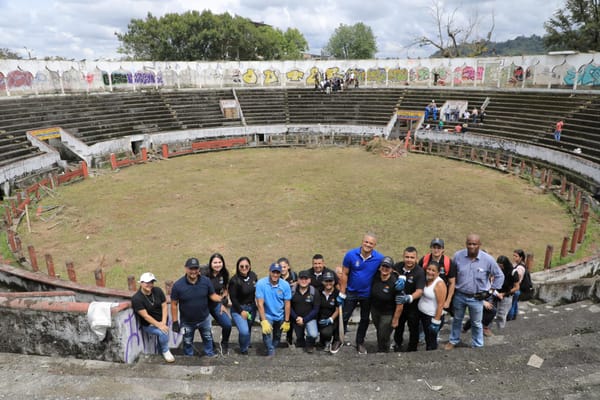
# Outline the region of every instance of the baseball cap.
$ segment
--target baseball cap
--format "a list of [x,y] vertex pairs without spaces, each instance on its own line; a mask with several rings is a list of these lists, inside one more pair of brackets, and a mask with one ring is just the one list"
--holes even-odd
[[333,272],[329,271],[327,271],[323,273],[322,281],[335,281],[335,278]]
[[436,245],[441,246],[439,247],[444,248],[444,240],[443,240],[439,238],[434,238],[431,242],[430,247],[432,247]]
[[391,268],[394,264],[394,262],[393,258],[389,256],[385,256],[382,260],[380,264],[380,266],[386,266]]
[[157,281],[153,273],[147,272],[145,273],[144,273],[140,276],[139,283],[146,283],[153,282]]
[[194,269],[196,268],[200,268],[200,265],[198,259],[193,257],[186,260],[185,267]]
[[269,268],[269,272],[276,272],[274,271],[281,273],[282,271],[282,270],[281,266],[277,263],[272,263]]
[[303,271],[300,271],[298,275],[300,279],[301,278],[310,278],[310,274],[309,271],[305,270],[301,270]]

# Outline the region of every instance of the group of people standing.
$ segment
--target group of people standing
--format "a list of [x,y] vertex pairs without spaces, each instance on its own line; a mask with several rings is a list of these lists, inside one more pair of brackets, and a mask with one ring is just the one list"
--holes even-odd
[[[254,322],[259,322],[266,355],[273,356],[284,336],[288,346],[304,348],[307,353],[313,353],[317,347],[334,354],[345,344],[352,345],[350,341],[344,341],[349,321],[356,307],[360,307],[360,317],[355,336],[354,344],[359,354],[366,354],[365,338],[371,321],[376,329],[377,352],[418,350],[419,336],[424,337],[427,351],[437,349],[439,332],[448,313],[453,316],[450,337],[444,349],[451,350],[460,342],[462,333],[471,328],[471,347],[482,347],[490,325],[488,305],[492,303],[499,329],[503,328],[507,320],[516,315],[519,282],[523,278],[525,257],[522,250],[514,250],[515,266],[504,256],[495,259],[482,250],[479,235],[467,235],[466,248],[456,252],[452,258],[444,254],[444,240],[436,238],[431,241],[430,252],[419,259],[417,249],[411,246],[405,248],[399,263],[375,250],[378,238],[372,233],[366,233],[359,247],[349,250],[335,271],[326,267],[322,254],[314,254],[310,268],[297,273],[291,270],[289,260],[281,258],[269,266],[268,275],[260,280],[252,270],[249,257],[238,258],[235,274],[230,278],[223,255],[216,253],[210,257],[208,265],[203,268],[195,257],[185,262],[185,275],[173,284],[171,295],[172,331],[183,335],[183,355],[194,355],[193,338],[197,329],[202,339],[204,355],[209,358],[228,354],[233,323],[238,329],[239,354],[247,355],[251,344],[251,329]],[[157,336],[160,349],[167,363],[175,360],[168,347],[167,298],[159,287],[153,287],[156,279],[152,273],[144,273],[140,278],[140,288],[132,298],[133,307],[140,317],[142,329],[149,334]],[[212,333],[212,319],[221,327],[221,341],[215,346]],[[408,328],[408,344],[403,346],[405,328]],[[467,308],[470,320],[462,324]]]

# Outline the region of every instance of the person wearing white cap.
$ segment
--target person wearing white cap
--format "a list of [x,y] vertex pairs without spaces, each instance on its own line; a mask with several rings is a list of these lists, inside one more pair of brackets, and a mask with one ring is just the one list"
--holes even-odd
[[167,324],[167,304],[164,292],[158,287],[153,286],[156,279],[153,273],[147,272],[142,274],[139,281],[140,287],[138,291],[132,296],[132,306],[135,312],[141,317],[140,319],[142,330],[148,334],[157,336],[160,350],[166,362],[171,363],[175,361],[173,356],[169,349],[169,328]]

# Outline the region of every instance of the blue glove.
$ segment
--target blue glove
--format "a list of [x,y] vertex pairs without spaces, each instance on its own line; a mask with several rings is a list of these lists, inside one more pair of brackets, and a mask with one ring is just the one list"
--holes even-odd
[[406,276],[402,275],[400,275],[396,281],[394,286],[396,291],[399,292],[400,292],[405,289]]
[[441,320],[432,319],[428,329],[429,329],[430,332],[435,334],[437,335],[441,327]]
[[327,319],[322,319],[318,321],[318,324],[321,326],[325,326],[323,327],[334,324],[332,318],[325,318]]
[[408,304],[412,303],[413,299],[411,295],[397,295],[395,298],[396,305],[397,304]]
[[347,295],[343,293],[339,293],[337,297],[336,296],[336,300],[340,306],[343,306],[344,304],[345,298],[346,300]]

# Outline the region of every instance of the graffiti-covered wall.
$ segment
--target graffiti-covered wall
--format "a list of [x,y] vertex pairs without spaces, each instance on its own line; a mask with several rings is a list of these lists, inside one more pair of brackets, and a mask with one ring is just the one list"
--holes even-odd
[[314,60],[274,62],[127,62],[85,61],[81,62],[24,60],[0,60],[0,96],[36,94],[126,90],[139,90],[147,88],[174,88],[263,87],[313,87],[324,79],[339,78],[346,81],[350,76],[359,81],[359,85],[372,87],[405,86],[481,87],[494,88],[552,88],[597,89],[600,85],[600,64],[596,62],[600,53],[587,54],[518,56],[514,57],[437,59],[338,60]]

